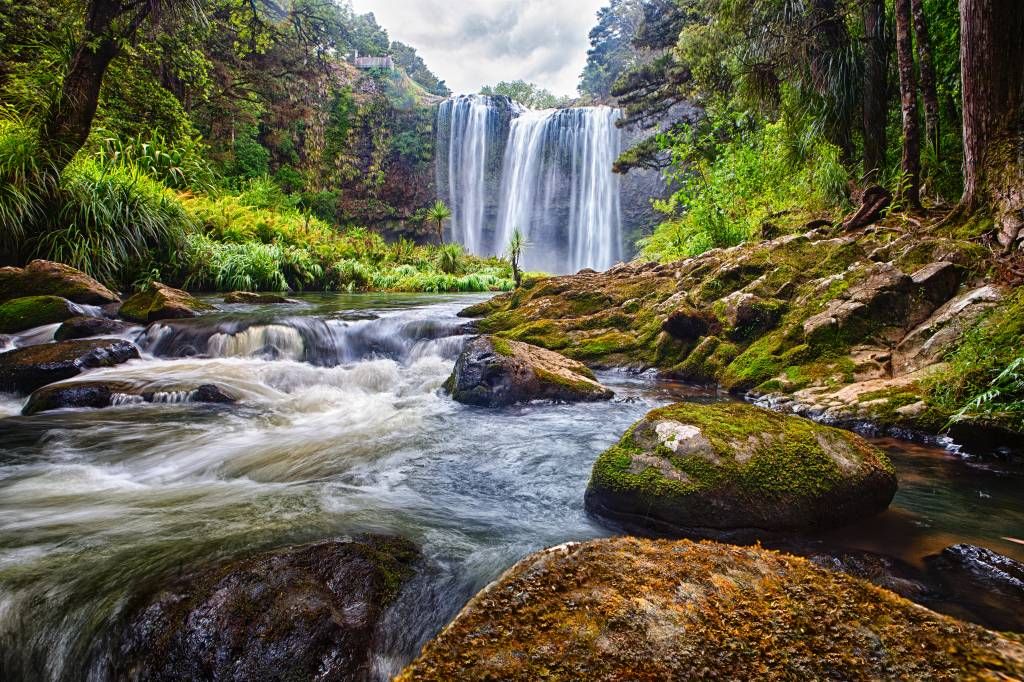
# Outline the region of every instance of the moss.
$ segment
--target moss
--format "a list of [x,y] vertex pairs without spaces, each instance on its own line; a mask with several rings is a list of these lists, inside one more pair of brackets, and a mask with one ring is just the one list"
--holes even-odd
[[[574,392],[581,393],[591,393],[596,389],[594,382],[596,379],[591,371],[585,368],[581,368],[577,373],[581,378],[574,378],[570,375],[551,372],[541,369],[536,369],[535,372],[537,376],[542,382],[564,387]],[[584,377],[591,380],[587,382]]]
[[741,547],[717,543],[614,538],[556,548],[528,556],[472,601],[396,680],[400,682],[443,680],[687,680],[691,679],[880,680],[1014,679],[1024,674],[1024,649],[1019,641],[931,612],[862,580],[815,566],[809,561],[756,547]]
[[637,342],[636,337],[629,333],[617,331],[609,331],[598,336],[584,339],[573,345],[571,352],[572,356],[579,359],[595,359],[617,353],[623,353],[635,347]]
[[551,350],[557,350],[565,348],[570,345],[570,339],[554,321],[542,320],[535,322],[528,322],[498,334],[505,337],[539,346]]
[[494,350],[497,354],[508,357],[512,356],[514,353],[507,339],[501,337],[493,336],[491,339],[491,343]]
[[0,333],[10,334],[45,325],[62,322],[76,315],[69,301],[60,297],[47,295],[18,298],[0,304]]

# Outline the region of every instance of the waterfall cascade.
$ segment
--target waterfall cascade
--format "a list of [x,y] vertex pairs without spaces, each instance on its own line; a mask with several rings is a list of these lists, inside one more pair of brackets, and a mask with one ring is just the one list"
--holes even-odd
[[482,255],[501,253],[516,227],[520,229],[529,243],[522,262],[525,268],[561,273],[585,268],[606,269],[622,258],[622,224],[619,179],[610,169],[622,146],[616,122],[622,113],[610,107],[589,107],[536,111],[522,109],[505,98],[475,95],[454,97],[440,104],[437,125],[438,146],[437,173],[439,191],[452,208],[451,237],[472,252]]

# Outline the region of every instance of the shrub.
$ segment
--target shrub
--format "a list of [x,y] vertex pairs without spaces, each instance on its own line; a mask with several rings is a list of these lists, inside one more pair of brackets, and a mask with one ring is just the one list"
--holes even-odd
[[435,259],[437,269],[446,274],[452,275],[461,273],[463,269],[464,252],[460,244],[445,244],[438,249]]

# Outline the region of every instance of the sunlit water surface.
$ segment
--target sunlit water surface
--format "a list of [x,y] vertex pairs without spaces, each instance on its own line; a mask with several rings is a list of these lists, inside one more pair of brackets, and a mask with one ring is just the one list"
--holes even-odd
[[[331,295],[303,298],[303,305],[282,307],[222,306],[224,314],[129,333],[145,351],[143,359],[80,376],[167,387],[215,384],[241,398],[237,405],[133,404],[102,410],[66,410],[21,418],[22,398],[0,398],[0,672],[3,679],[103,679],[112,627],[129,598],[188,568],[293,543],[371,532],[398,534],[420,542],[430,565],[405,592],[389,617],[377,667],[381,679],[399,670],[457,611],[472,594],[524,555],[545,546],[609,534],[583,511],[583,494],[594,458],[649,409],[679,399],[724,399],[708,392],[613,372],[600,377],[618,393],[613,402],[575,405],[535,404],[500,410],[465,407],[451,401],[439,389],[450,372],[467,331],[455,312],[481,297]],[[1019,473],[969,464],[950,452],[885,441],[900,473],[901,489],[891,510],[869,524],[843,532],[841,542],[915,561],[953,542],[974,542],[1023,559],[1024,547],[1012,541],[1024,529]]]

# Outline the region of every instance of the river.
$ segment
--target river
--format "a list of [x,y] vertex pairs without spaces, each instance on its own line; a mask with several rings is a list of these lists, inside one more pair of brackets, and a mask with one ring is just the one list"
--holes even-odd
[[[583,494],[594,458],[648,410],[678,399],[725,400],[711,391],[611,371],[599,377],[618,394],[612,402],[574,405],[533,404],[495,411],[458,405],[440,392],[468,331],[456,312],[481,296],[339,295],[305,296],[294,306],[226,306],[216,315],[129,332],[143,350],[143,359],[82,375],[165,389],[165,402],[19,416],[24,398],[0,396],[0,667],[9,679],[103,679],[111,626],[130,597],[189,567],[289,544],[367,532],[399,534],[421,543],[430,565],[403,594],[385,625],[388,636],[376,662],[381,679],[394,673],[457,612],[472,594],[524,555],[545,546],[610,534],[583,511]],[[1024,547],[1010,539],[1024,527],[1020,472],[1000,465],[971,462],[952,451],[880,440],[894,460],[901,488],[889,512],[840,534],[844,545],[881,551],[918,565],[923,556],[955,542],[972,542],[1024,560]],[[242,398],[237,405],[193,404],[173,386],[212,383]],[[52,330],[42,330],[15,343],[44,340]]]

